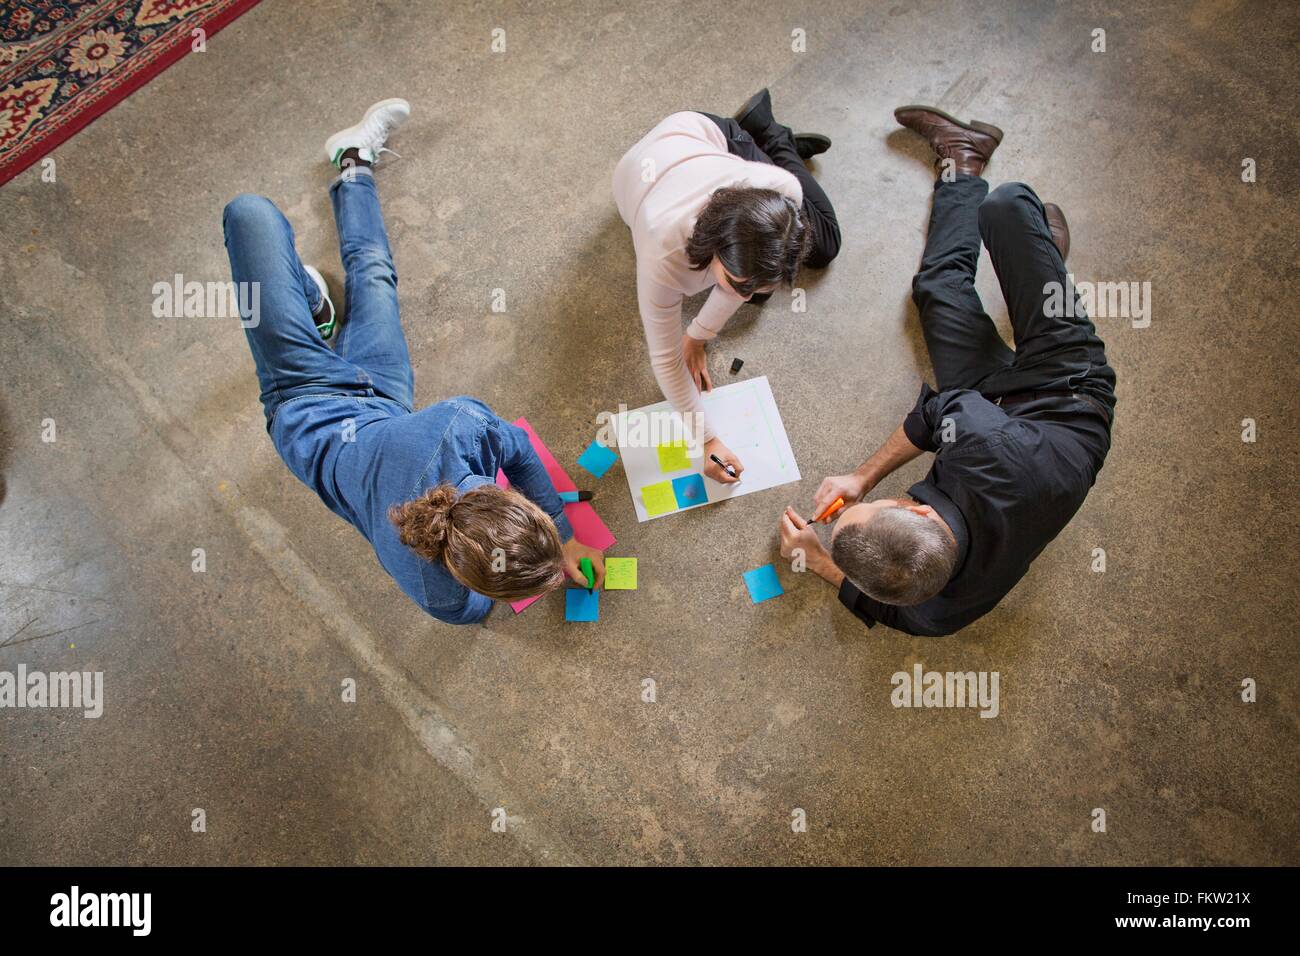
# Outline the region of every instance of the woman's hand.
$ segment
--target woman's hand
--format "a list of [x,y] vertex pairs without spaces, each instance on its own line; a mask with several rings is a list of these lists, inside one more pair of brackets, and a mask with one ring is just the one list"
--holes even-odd
[[580,560],[585,557],[590,559],[594,570],[594,588],[599,588],[603,583],[605,572],[603,553],[580,543],[574,536],[562,545],[564,569],[569,578],[584,588],[588,586],[587,579],[579,567]]
[[707,360],[705,350],[705,342],[694,338],[688,334],[683,334],[682,350],[685,363],[697,388],[702,392],[711,390],[712,386],[707,366]]
[[[730,484],[738,482],[744,470],[744,464],[715,436],[704,445],[704,474],[716,482]],[[730,464],[735,472],[735,477],[728,475],[725,469],[712,460],[711,456],[715,456],[725,464]]]

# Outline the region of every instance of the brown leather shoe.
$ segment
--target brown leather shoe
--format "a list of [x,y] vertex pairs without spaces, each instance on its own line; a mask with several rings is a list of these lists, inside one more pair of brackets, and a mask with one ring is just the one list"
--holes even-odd
[[1067,258],[1070,246],[1070,238],[1068,224],[1060,207],[1053,203],[1045,203],[1044,208],[1046,219],[1055,244],[1060,252],[1063,261]]
[[965,123],[940,110],[925,106],[905,106],[896,109],[894,115],[899,123],[924,137],[939,157],[936,166],[946,159],[952,159],[956,173],[978,176],[982,175],[985,166],[1003,138],[1003,131],[996,126],[978,121]]

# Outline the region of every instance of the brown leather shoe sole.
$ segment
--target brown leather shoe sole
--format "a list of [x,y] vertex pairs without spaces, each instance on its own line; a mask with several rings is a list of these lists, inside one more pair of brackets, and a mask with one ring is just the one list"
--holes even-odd
[[896,108],[894,112],[897,121],[900,113],[910,111],[928,112],[936,115],[964,129],[985,134],[993,138],[999,145],[1005,135],[999,127],[979,121],[964,122],[949,114],[934,107],[922,105],[909,105]]

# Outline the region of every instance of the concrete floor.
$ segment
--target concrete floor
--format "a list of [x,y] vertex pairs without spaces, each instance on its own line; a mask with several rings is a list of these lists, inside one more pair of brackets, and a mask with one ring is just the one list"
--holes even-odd
[[[302,863],[1297,864],[1297,851],[1296,316],[1296,11],[1292,3],[953,3],[519,4],[305,4],[267,1],[56,151],[57,183],[30,170],[0,190],[4,498],[0,513],[0,642],[0,669],[103,670],[108,703],[99,721],[52,711],[0,711],[0,863],[128,864]],[[405,95],[416,109],[380,182],[421,402],[471,392],[509,418],[525,413],[566,463],[592,439],[598,410],[657,400],[635,310],[632,245],[609,195],[612,164],[658,118],[682,107],[728,112],[766,83],[782,120],[835,138],[818,171],[844,223],[844,252],[826,275],[808,278],[808,314],[746,308],[709,352],[716,377],[737,357],[772,382],[805,480],[796,485],[640,526],[618,468],[597,485],[599,510],[640,567],[641,590],[605,601],[599,625],[566,627],[558,595],[518,617],[499,607],[482,627],[450,628],[423,616],[382,573],[365,542],[291,478],[266,439],[245,339],[233,325],[151,317],[152,284],[170,278],[227,280],[219,212],[241,190],[270,195],[294,223],[304,259],[339,273],[321,141],[378,97]],[[808,503],[820,477],[852,468],[897,424],[929,370],[908,285],[922,249],[932,174],[922,144],[893,125],[893,106],[925,101],[1006,129],[989,180],[1026,180],[1070,215],[1077,278],[1152,282],[1152,325],[1099,319],[1120,386],[1112,455],[1085,507],[998,610],[955,637],[928,640],[859,625],[820,580],[784,573],[786,596],[752,607],[740,573],[777,557],[774,522],[787,501]],[[929,670],[998,670],[1003,712],[893,709],[890,675],[919,661]],[[986,260],[979,287],[1000,322],[1006,314]],[[897,493],[925,472],[920,460],[879,489]],[[488,53],[492,28],[507,29],[507,52]],[[1239,700],[1242,678],[1259,681],[1258,703]],[[507,314],[490,312],[491,289],[507,289]],[[640,702],[642,678],[657,680],[658,703]],[[1093,27],[1107,30],[1107,53],[1089,52]],[[512,818],[504,835],[489,828],[493,807]],[[1094,547],[1108,551],[1106,573],[1089,572]],[[1257,160],[1258,182],[1241,182],[1242,158]],[[357,703],[340,702],[341,680],[358,682]],[[1258,442],[1241,442],[1242,418],[1258,422]],[[1094,807],[1107,810],[1107,833],[1089,830]],[[807,53],[790,52],[792,29],[807,31]],[[194,807],[206,809],[207,833],[190,832]],[[794,807],[807,810],[808,833],[790,829]],[[57,442],[39,441],[44,418],[57,421]],[[191,572],[191,549],[202,547],[208,571]]]

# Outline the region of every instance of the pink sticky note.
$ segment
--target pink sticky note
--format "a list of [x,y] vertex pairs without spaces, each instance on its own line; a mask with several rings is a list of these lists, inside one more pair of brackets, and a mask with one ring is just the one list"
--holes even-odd
[[513,612],[517,614],[535,602],[540,599],[540,595],[510,603]]
[[[574,536],[579,542],[597,550],[604,551],[613,545],[616,539],[596,513],[590,502],[570,502],[563,505],[565,513],[574,529]],[[557,462],[545,444],[525,418],[521,417],[513,423],[528,434],[532,446],[542,463],[557,491],[576,491],[577,487],[563,467]],[[518,613],[539,599],[540,595],[510,603],[514,612]],[[498,471],[496,483],[504,488],[510,484],[503,472]]]

